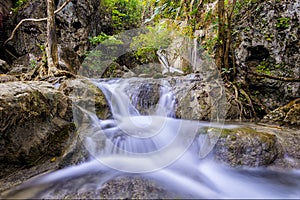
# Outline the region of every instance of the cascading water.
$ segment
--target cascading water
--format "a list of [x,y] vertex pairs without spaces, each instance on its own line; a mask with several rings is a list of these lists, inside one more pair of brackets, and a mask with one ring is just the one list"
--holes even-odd
[[[104,183],[119,176],[138,176],[153,180],[181,198],[298,198],[300,194],[300,171],[278,172],[260,168],[233,169],[222,165],[212,160],[209,156],[204,159],[199,158],[200,145],[205,142],[201,136],[204,128],[213,127],[222,128],[223,124],[174,119],[175,99],[171,89],[166,82],[162,82],[160,89],[160,95],[155,112],[150,115],[141,115],[134,105],[138,103],[133,95],[131,101],[128,93],[129,81],[119,79],[107,81],[93,81],[104,93],[111,109],[112,119],[101,120],[93,113],[81,106],[76,107],[88,120],[88,128],[82,128],[78,123],[80,136],[91,156],[88,161],[74,166],[65,168],[30,180],[9,193],[6,197],[17,198],[67,198],[88,191],[99,191]],[[228,128],[233,128],[236,126],[224,125]]]

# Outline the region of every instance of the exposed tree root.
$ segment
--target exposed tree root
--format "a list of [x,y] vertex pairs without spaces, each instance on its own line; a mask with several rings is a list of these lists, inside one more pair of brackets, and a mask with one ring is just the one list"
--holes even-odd
[[[257,120],[257,115],[255,110],[251,99],[249,95],[243,89],[239,89],[235,84],[229,81],[228,82],[232,87],[234,91],[234,99],[231,99],[229,103],[232,101],[234,101],[238,104],[239,114],[239,121],[242,121],[243,118],[247,118],[247,116],[254,119],[255,123]],[[251,108],[251,111],[249,112],[244,105],[245,104]],[[240,100],[240,95],[243,95],[245,98],[245,100]],[[246,101],[246,102],[243,101],[247,100]]]
[[256,76],[261,77],[272,79],[286,82],[300,82],[300,78],[295,78],[279,77],[275,76],[261,73],[253,72],[248,72]]
[[255,123],[257,121],[257,117],[256,112],[253,105],[252,101],[249,95],[242,89],[240,89],[241,94],[244,95],[250,106],[254,115],[254,117]]
[[52,83],[56,83],[63,78],[76,78],[76,75],[68,71],[64,70],[56,69],[52,75],[49,75],[48,72],[48,67],[47,67],[43,64],[38,66],[31,71],[27,73],[22,75],[21,79],[26,81],[28,80],[43,81],[47,81]]
[[232,82],[228,82],[233,86],[235,93],[235,99],[239,106],[240,111],[239,116],[239,120],[242,121],[243,106],[241,102],[238,98],[239,94],[237,87]]

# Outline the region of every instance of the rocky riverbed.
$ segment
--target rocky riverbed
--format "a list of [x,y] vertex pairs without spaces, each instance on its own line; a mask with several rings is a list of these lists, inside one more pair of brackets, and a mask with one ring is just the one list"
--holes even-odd
[[[76,80],[68,80],[60,84],[59,88],[45,82],[10,82],[2,83],[0,93],[1,134],[0,141],[2,145],[1,162],[1,186],[0,190],[3,192],[33,177],[44,173],[80,163],[86,159],[88,154],[82,144],[77,134],[72,115],[72,102],[86,105],[95,111],[99,117],[104,119],[110,117],[109,108],[102,93],[87,79],[80,79]],[[237,129],[225,129],[221,130],[207,129],[207,133],[222,131],[214,149],[214,159],[234,167],[250,166],[255,167],[263,166],[271,169],[282,170],[293,168],[300,168],[300,141],[297,117],[297,108],[298,101],[293,101],[289,105],[274,111],[264,118],[264,123],[237,123],[241,127]],[[109,181],[99,193],[105,198],[118,197],[123,195],[114,192],[116,187],[125,189],[125,197],[151,197],[152,193],[155,197],[164,197],[165,191],[155,186],[149,186],[140,179],[122,177],[120,182],[116,180]],[[293,111],[295,118],[281,116],[281,119],[285,119],[284,124],[276,124],[271,119],[279,120],[271,115],[277,116],[280,110],[289,117]],[[152,84],[154,93],[158,92],[156,87],[158,80],[151,79],[144,82],[148,86]],[[198,87],[198,91],[192,94],[207,92],[207,87]],[[189,99],[193,101],[194,97],[185,96],[181,98],[177,101]],[[144,190],[151,191],[147,196],[143,196]],[[203,105],[198,101],[199,110],[203,110]],[[155,196],[156,191],[160,191],[164,195]],[[139,94],[143,95],[141,86]],[[145,95],[146,100],[152,100]],[[178,102],[179,108],[183,105]],[[192,88],[197,91],[197,86]],[[183,93],[189,96],[190,93]],[[197,85],[202,85],[200,81]],[[288,119],[292,119],[289,123]]]

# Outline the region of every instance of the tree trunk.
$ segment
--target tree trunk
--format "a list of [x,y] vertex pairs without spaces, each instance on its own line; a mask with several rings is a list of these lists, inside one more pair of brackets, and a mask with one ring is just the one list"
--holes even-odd
[[55,7],[54,0],[47,0],[47,44],[46,51],[47,57],[48,71],[48,75],[52,77],[57,70],[58,64],[58,51],[56,33],[55,20],[54,5]]
[[216,61],[217,66],[220,71],[223,67],[224,61],[223,63],[224,53],[225,33],[225,26],[224,5],[224,0],[218,0],[218,18],[219,22],[218,29],[218,47]]
[[229,53],[231,45],[231,34],[232,29],[231,24],[232,18],[236,3],[236,0],[232,0],[232,4],[231,5],[228,9],[229,9],[227,13],[226,22],[227,20],[227,27],[225,33],[226,33],[225,38],[226,36],[226,42],[224,46],[225,47],[224,54],[224,67],[227,69],[229,69]]
[[1,47],[3,42],[5,38],[5,33],[4,35],[5,29],[4,31],[5,27],[4,26],[10,11],[12,6],[12,1],[10,0],[0,0],[0,47]]

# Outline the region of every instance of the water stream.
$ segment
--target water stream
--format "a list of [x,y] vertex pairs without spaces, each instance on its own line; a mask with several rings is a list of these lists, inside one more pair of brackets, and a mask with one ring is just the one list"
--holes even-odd
[[162,83],[160,89],[160,98],[153,112],[148,115],[141,115],[136,107],[140,102],[134,95],[130,97],[128,90],[128,82],[121,79],[106,81],[93,81],[103,92],[110,107],[112,115],[111,119],[101,120],[92,112],[83,107],[76,106],[87,119],[84,123],[88,123],[88,128],[82,128],[84,124],[78,124],[80,136],[90,154],[90,158],[86,162],[31,179],[12,191],[8,197],[15,198],[65,198],[89,191],[99,191],[106,182],[121,176],[141,177],[153,180],[172,193],[176,193],[181,198],[300,198],[300,171],[295,169],[283,172],[262,168],[246,168],[234,169],[216,162],[209,153],[205,158],[200,158],[201,145],[207,144],[207,137],[202,137],[206,129],[211,127],[224,128],[233,128],[237,126],[215,123],[174,119],[175,99],[171,89],[167,83]]

